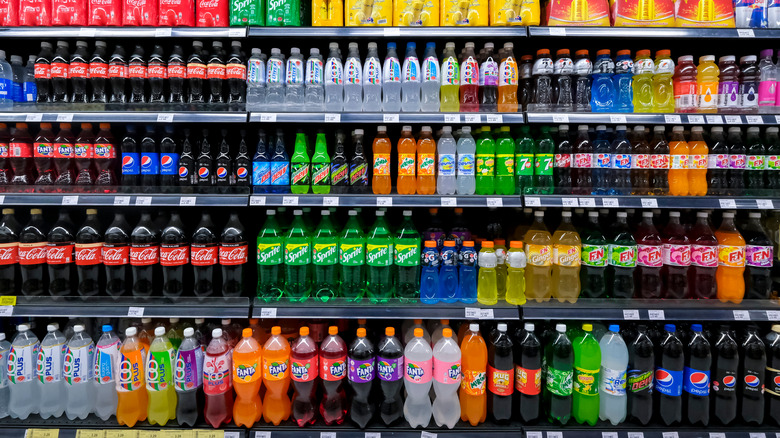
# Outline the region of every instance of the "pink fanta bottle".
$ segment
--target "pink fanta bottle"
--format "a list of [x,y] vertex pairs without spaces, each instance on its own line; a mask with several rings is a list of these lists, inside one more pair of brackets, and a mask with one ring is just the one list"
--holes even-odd
[[717,288],[716,275],[718,264],[718,241],[709,224],[708,212],[697,212],[697,220],[690,232],[691,254],[691,266],[688,272],[689,292],[689,297],[696,299],[714,299],[717,295]]
[[683,226],[680,222],[680,213],[676,211],[669,212],[669,221],[663,232],[663,261],[662,276],[664,289],[663,298],[676,299],[688,298],[688,272],[691,262],[691,246]]
[[635,278],[637,298],[661,298],[662,283],[660,274],[663,264],[663,244],[659,233],[653,223],[653,212],[649,211],[642,212],[643,219],[638,225],[635,234],[638,249],[637,268],[635,271]]

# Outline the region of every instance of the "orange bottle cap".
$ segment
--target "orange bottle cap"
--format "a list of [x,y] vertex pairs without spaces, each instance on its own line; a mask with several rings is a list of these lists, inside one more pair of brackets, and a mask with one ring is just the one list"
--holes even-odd
[[451,240],[448,240],[444,242],[444,246],[449,247],[454,247],[456,242]]
[[641,50],[637,51],[637,57],[642,57],[644,56],[649,57],[651,53],[650,50]]
[[660,50],[656,51],[656,57],[662,56],[669,57],[671,53],[671,51],[669,50]]
[[280,326],[275,326],[273,327],[272,328],[272,335],[279,335],[281,334],[281,330]]
[[619,50],[617,53],[618,56],[625,55],[629,55],[630,57],[631,51],[629,50]]
[[448,337],[446,338],[452,337],[452,330],[449,328],[444,328],[442,332],[443,337]]
[[577,50],[575,53],[576,56],[580,56],[582,55],[587,56],[589,55],[589,51],[585,49],[581,50]]
[[250,328],[244,328],[242,332],[242,336],[246,338],[248,337],[252,337],[252,329]]
[[435,241],[432,241],[428,240],[427,242],[426,240],[424,246],[427,248],[434,248],[437,246]]
[[463,244],[463,246],[469,247],[473,247],[474,245],[474,241],[464,241]]
[[483,247],[488,248],[493,248],[494,246],[494,242],[490,241],[484,241],[482,244]]
[[506,241],[504,240],[506,239],[495,239],[494,243],[498,246],[504,246]]
[[385,335],[388,336],[393,336],[395,335],[395,331],[394,327],[386,327],[385,331]]
[[338,334],[338,327],[336,326],[330,326],[328,330],[329,335],[334,335]]
[[357,331],[357,336],[360,337],[366,337],[366,329],[364,328],[358,328]]
[[570,53],[569,49],[560,49],[556,51],[556,56],[560,57],[563,56],[569,56],[570,54]]
[[612,52],[608,49],[603,49],[598,51],[597,50],[597,55],[610,55],[611,53]]
[[523,246],[523,242],[519,241],[511,241],[510,244],[510,248],[522,248]]
[[299,332],[300,336],[308,336],[310,332],[310,330],[308,326],[304,326],[300,328]]
[[550,53],[549,49],[540,49],[538,50],[537,51],[537,57],[540,57],[545,55],[549,56],[550,54]]
[[423,337],[423,335],[424,333],[422,328],[415,328],[414,332],[414,336],[417,337]]
[[531,55],[524,55],[521,57],[521,61],[529,61],[533,59],[533,56]]

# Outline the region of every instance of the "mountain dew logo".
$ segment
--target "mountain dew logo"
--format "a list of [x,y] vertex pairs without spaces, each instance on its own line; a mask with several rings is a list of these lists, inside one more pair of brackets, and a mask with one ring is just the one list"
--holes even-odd
[[285,246],[285,264],[292,265],[306,265],[311,262],[310,249],[310,245],[307,241],[303,243],[287,243]]
[[257,263],[263,265],[276,265],[282,263],[282,248],[280,242],[275,242],[273,243],[258,243],[257,248],[258,249],[257,256]]
[[395,264],[401,266],[418,266],[420,263],[420,248],[418,243],[413,244],[399,244],[395,245]]
[[390,266],[392,263],[391,253],[392,249],[392,244],[367,244],[366,248],[367,250],[367,264],[370,266]]
[[330,163],[312,163],[313,170],[313,174],[312,185],[326,185],[330,183],[329,179],[330,171]]
[[337,247],[335,242],[331,243],[314,243],[313,259],[313,263],[317,265],[332,265],[338,263],[338,256]]
[[305,185],[309,184],[309,163],[293,163],[292,168],[293,171],[292,176],[292,185]]
[[[236,374],[239,379],[246,381],[251,381],[256,371],[257,367],[257,363],[255,363],[250,366],[246,365],[238,365],[236,369]],[[285,368],[286,370],[286,365]]]
[[352,244],[342,243],[340,246],[340,264],[347,266],[359,266],[365,264],[364,247],[362,243],[356,244]]

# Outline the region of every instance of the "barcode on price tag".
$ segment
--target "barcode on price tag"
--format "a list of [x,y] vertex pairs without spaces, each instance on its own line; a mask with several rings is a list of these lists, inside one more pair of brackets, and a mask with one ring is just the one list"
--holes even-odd
[[196,197],[181,197],[180,200],[180,206],[192,206],[196,205]]
[[144,313],[144,307],[129,307],[128,310],[127,316],[129,317],[133,317],[138,318],[143,317]]
[[365,438],[381,438],[381,433],[377,432],[365,432]]
[[615,208],[619,207],[619,200],[616,198],[603,198],[602,201],[602,205],[605,207],[610,207]]
[[642,198],[641,200],[641,204],[643,208],[658,208],[657,200],[654,198]]
[[578,207],[579,203],[577,198],[562,198],[562,206],[565,207]]
[[660,309],[650,309],[649,311],[648,309],[649,319],[652,320],[665,320],[665,311]]
[[56,121],[59,122],[71,122],[73,119],[73,113],[61,113],[57,115],[57,117]]
[[553,115],[552,120],[553,118],[553,123],[569,123],[569,119],[568,115],[564,115],[566,114],[562,115]]
[[261,308],[261,312],[260,314],[261,318],[276,318],[277,312],[277,308]]
[[465,318],[468,319],[478,319],[480,315],[480,309],[478,308],[474,308],[466,307],[465,310]]
[[623,319],[626,320],[639,320],[640,318],[639,311],[635,309],[624,309],[623,312]]
[[338,206],[339,204],[339,198],[337,197],[324,197],[323,200],[323,206]]
[[78,205],[78,201],[79,197],[76,195],[74,196],[63,196],[61,205]]
[[0,306],[0,316],[6,316],[4,317],[12,316],[13,314],[13,306]]
[[341,121],[341,114],[333,113],[329,113],[324,115],[324,122],[329,123],[340,123]]
[[481,123],[481,116],[479,115],[466,114],[464,117],[465,123]]
[[276,122],[276,114],[274,113],[260,113],[260,122]]
[[255,434],[255,438],[271,438],[271,432],[269,431],[256,431]]
[[763,124],[763,117],[759,115],[746,115],[746,119],[747,123],[751,125],[758,124]]
[[680,124],[681,122],[681,118],[679,115],[673,114],[672,115],[666,114],[668,115],[664,115],[664,117],[665,123],[676,124]]
[[437,438],[437,435],[438,434],[425,431],[422,431],[420,437],[421,438]]
[[528,207],[537,207],[541,206],[540,198],[538,197],[525,197],[525,205]]
[[460,123],[461,118],[459,114],[445,114],[444,117],[444,122],[447,123]]
[[595,198],[586,197],[584,198],[579,198],[578,201],[580,207],[584,207],[588,208],[597,206],[596,205],[595,200]]
[[442,198],[441,199],[441,206],[444,207],[456,207],[457,205],[457,200],[456,198],[448,197],[444,197]]
[[757,207],[757,208],[762,209],[773,209],[774,207],[773,202],[772,200],[768,200],[758,199],[757,201],[756,199]]
[[[228,37],[244,37],[246,34],[246,28],[242,27],[240,28],[230,28],[228,31]],[[270,432],[269,435],[270,437]]]
[[129,196],[116,196],[115,195],[113,204],[116,205],[129,205],[131,197]]
[[610,115],[610,122],[613,123],[626,123],[626,117],[623,115]]
[[[718,115],[708,115],[707,114],[706,119],[707,124],[723,124],[723,120],[722,116]],[[690,118],[693,116],[688,116],[690,123]]]
[[501,198],[487,198],[486,203],[488,207],[502,207],[503,205],[503,199]]
[[250,205],[255,206],[262,206],[266,205],[266,197],[264,196],[252,196],[250,199]]
[[731,199],[721,199],[719,200],[720,208],[727,209],[734,209],[736,208],[736,204],[735,200]]
[[737,321],[750,321],[750,315],[749,311],[745,310],[734,310],[733,312],[734,320]]
[[376,200],[376,205],[379,207],[391,207],[393,204],[393,198],[389,197],[378,197]]
[[147,196],[140,196],[136,198],[136,200],[135,204],[138,205],[151,205],[152,201],[152,198]]
[[737,29],[737,31],[738,37],[743,38],[751,38],[755,37],[755,35],[753,29]]
[[561,431],[547,431],[546,435],[547,437],[548,438],[563,438],[563,435]]
[[503,116],[500,114],[488,114],[487,116],[486,114],[487,122],[488,123],[503,123]]
[[704,124],[705,121],[704,116],[698,115],[689,115],[688,117],[687,115],[688,123],[693,124]]
[[728,115],[724,117],[727,124],[741,124],[742,120],[741,116],[735,115]]
[[644,436],[643,432],[628,432],[627,434],[628,438],[644,438]]
[[399,123],[399,114],[383,114],[383,122],[386,123]]
[[286,206],[297,206],[298,204],[298,197],[296,196],[284,196],[283,199],[283,205]]
[[337,438],[337,436],[336,432],[320,432],[320,438]]
[[43,114],[41,113],[32,113],[26,115],[25,120],[27,122],[40,122],[42,119]]
[[174,114],[166,113],[161,113],[157,115],[157,122],[160,123],[169,123],[173,122],[174,116]]
[[780,321],[780,311],[766,311],[767,319],[770,321]]

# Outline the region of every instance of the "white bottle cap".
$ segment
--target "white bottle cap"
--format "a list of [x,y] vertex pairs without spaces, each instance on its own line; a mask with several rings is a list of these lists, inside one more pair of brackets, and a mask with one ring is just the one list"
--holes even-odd
[[275,216],[276,214],[276,210],[270,209],[268,210],[266,210],[266,215],[271,216]]
[[143,324],[150,323],[152,322],[152,319],[150,318],[142,318],[141,321]]
[[53,332],[57,330],[57,327],[53,324],[48,324],[47,327],[47,332]]
[[596,211],[589,211],[588,214],[589,217],[598,217],[599,215],[600,214]]
[[535,325],[532,323],[525,323],[524,328],[526,331],[533,332],[535,329]]
[[411,217],[412,215],[412,211],[410,210],[404,210],[403,212],[403,216],[407,217]]
[[564,324],[557,324],[556,327],[556,331],[560,333],[565,333],[566,329],[566,325]]
[[84,326],[82,325],[76,325],[73,327],[74,333],[80,333],[84,331]]
[[761,217],[761,213],[756,212],[753,212],[749,213],[749,218],[756,218],[760,219]]
[[137,330],[136,327],[128,327],[125,331],[126,338],[127,337],[135,336],[137,334]]
[[4,341],[6,338],[6,337],[5,333],[0,332],[0,341]]
[[676,211],[673,211],[669,212],[669,217],[680,217],[680,212]]
[[169,321],[171,323],[177,323],[179,322],[179,318],[170,318]]
[[497,330],[500,332],[506,332],[507,330],[507,324],[503,323],[499,323],[497,326]]
[[479,332],[479,325],[475,323],[471,323],[469,326],[469,330],[473,332]]
[[697,217],[700,218],[707,218],[709,215],[709,213],[705,211],[699,211],[701,212],[697,212]]
[[[231,319],[222,319],[221,322],[222,326],[231,324]],[[301,210],[297,210],[295,211],[299,211]],[[302,215],[302,210],[301,213]]]
[[154,331],[154,335],[159,337],[165,335],[165,328],[161,326],[160,327],[156,327]]
[[221,328],[216,328],[212,330],[212,338],[219,338],[223,336],[223,332]]
[[330,215],[330,211],[328,210],[322,210],[321,212],[321,216],[328,216]]
[[192,327],[188,327],[184,329],[183,333],[185,337],[190,337],[194,336],[194,330]]
[[733,219],[734,217],[734,213],[732,212],[724,212],[722,215],[723,218],[729,218]]
[[203,324],[205,321],[205,319],[203,318],[196,318],[194,321],[195,324]]
[[[294,210],[293,212],[294,216],[301,216],[303,214],[303,210]],[[224,325],[224,322],[223,323]]]
[[384,217],[385,213],[385,212],[381,210],[377,210],[379,211],[375,211],[377,212],[375,213],[377,217]]

